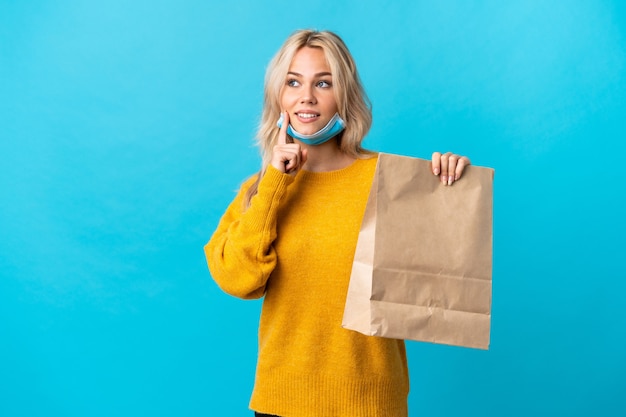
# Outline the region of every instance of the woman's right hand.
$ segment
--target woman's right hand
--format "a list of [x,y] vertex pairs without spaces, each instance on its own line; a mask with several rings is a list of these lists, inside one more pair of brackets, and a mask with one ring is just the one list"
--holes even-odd
[[275,168],[284,173],[291,175],[295,175],[302,167],[306,161],[307,157],[307,150],[302,148],[302,146],[298,143],[293,143],[291,140],[288,142],[287,128],[289,124],[289,117],[288,112],[283,112],[283,123],[279,133],[277,144],[273,148],[273,154],[270,162]]

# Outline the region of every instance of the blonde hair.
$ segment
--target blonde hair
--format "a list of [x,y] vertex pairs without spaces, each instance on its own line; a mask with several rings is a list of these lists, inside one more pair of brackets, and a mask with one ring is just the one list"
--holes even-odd
[[297,51],[304,47],[321,48],[324,52],[333,77],[333,90],[339,114],[346,123],[346,128],[336,139],[341,150],[352,157],[360,158],[371,153],[361,147],[362,140],[370,129],[372,121],[371,104],[362,85],[354,60],[342,39],[334,33],[329,31],[299,30],[290,35],[268,65],[265,78],[263,109],[257,135],[257,141],[261,150],[262,164],[256,183],[251,186],[243,202],[247,208],[251,199],[258,191],[258,185],[271,159],[272,150],[278,139],[279,129],[276,124],[281,111],[280,98],[287,79],[287,74],[293,58]]

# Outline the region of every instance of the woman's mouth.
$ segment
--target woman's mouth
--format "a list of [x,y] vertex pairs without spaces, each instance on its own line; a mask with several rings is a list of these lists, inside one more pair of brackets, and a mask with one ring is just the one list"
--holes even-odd
[[309,122],[319,118],[319,114],[315,113],[300,113],[296,112],[295,114],[298,118],[300,120],[303,122]]

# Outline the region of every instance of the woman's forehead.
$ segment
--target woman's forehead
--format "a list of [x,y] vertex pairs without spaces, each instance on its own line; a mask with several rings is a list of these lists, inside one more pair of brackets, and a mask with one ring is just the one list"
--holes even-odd
[[289,67],[289,72],[296,73],[302,75],[306,75],[322,73],[331,74],[331,69],[323,49],[318,47],[308,47],[304,47],[299,49],[294,55]]

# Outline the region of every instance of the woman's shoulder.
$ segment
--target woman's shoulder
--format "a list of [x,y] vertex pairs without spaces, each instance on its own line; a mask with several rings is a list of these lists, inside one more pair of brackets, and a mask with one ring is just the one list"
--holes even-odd
[[361,165],[365,166],[369,166],[376,165],[378,160],[379,152],[378,152],[366,150],[360,154],[358,159],[357,160]]

